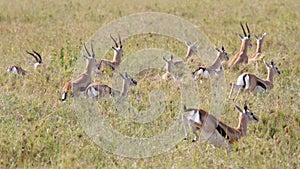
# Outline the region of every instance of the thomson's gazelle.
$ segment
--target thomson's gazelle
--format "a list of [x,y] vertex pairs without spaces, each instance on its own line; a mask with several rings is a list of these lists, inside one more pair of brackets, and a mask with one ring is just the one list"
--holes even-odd
[[67,98],[67,94],[70,89],[72,89],[72,95],[75,97],[77,97],[80,93],[85,91],[87,86],[92,82],[92,77],[91,79],[92,72],[100,73],[99,70],[101,63],[99,64],[96,62],[95,55],[92,44],[91,42],[91,46],[92,54],[90,54],[86,47],[85,43],[84,46],[84,48],[88,56],[85,55],[85,53],[82,53],[83,57],[85,57],[87,62],[86,70],[75,79],[72,80],[66,83],[65,84],[62,90],[62,101],[65,101]]
[[271,61],[271,65],[270,65],[264,61],[264,63],[268,71],[268,74],[267,79],[262,79],[258,77],[254,74],[250,73],[244,73],[239,76],[237,80],[236,84],[232,83],[232,87],[230,93],[229,98],[231,98],[234,88],[238,88],[238,92],[234,100],[235,101],[240,93],[242,89],[246,89],[248,96],[250,92],[256,93],[256,92],[269,90],[273,88],[274,87],[273,82],[273,78],[276,76],[280,75],[280,71],[278,69],[275,65],[273,61]]
[[249,64],[250,63],[254,62],[262,56],[262,45],[264,41],[264,39],[266,35],[266,33],[264,33],[261,37],[257,37],[254,33],[254,36],[256,40],[257,44],[256,51],[251,57],[249,60]]
[[201,66],[193,72],[192,73],[193,77],[194,75],[194,80],[195,80],[199,77],[200,79],[203,75],[206,79],[207,78],[214,73],[216,73],[222,70],[222,61],[228,61],[229,59],[228,55],[227,57],[227,52],[225,50],[223,45],[222,47],[222,51],[221,51],[217,48],[215,48],[218,52],[216,60],[209,66]]
[[201,129],[201,134],[205,139],[212,144],[217,147],[226,146],[231,150],[231,144],[237,141],[242,137],[246,137],[247,129],[248,125],[252,122],[258,122],[259,118],[250,111],[245,102],[243,111],[239,106],[235,105],[235,107],[238,111],[240,113],[238,127],[234,128],[227,125],[223,122],[218,120],[216,117],[201,109],[195,109],[191,108],[187,109],[184,105],[184,113],[189,113],[189,116],[183,115],[185,134],[185,139],[189,138],[188,137],[188,127],[190,127],[194,135],[193,143],[198,140],[198,136],[197,131]]
[[247,51],[248,47],[250,47],[252,46],[250,36],[250,31],[248,26],[246,22],[246,26],[248,33],[247,35],[245,31],[245,30],[241,22],[240,24],[241,26],[244,34],[244,38],[242,35],[238,34],[242,42],[241,45],[240,50],[239,50],[228,64],[228,68],[230,68],[230,69],[237,64],[242,63],[248,64],[248,58]]
[[117,68],[120,65],[121,61],[121,60],[123,56],[122,42],[120,36],[121,35],[118,35],[119,41],[119,46],[116,40],[110,35],[111,39],[114,41],[115,47],[113,45],[112,48],[114,51],[114,53],[113,60],[101,59],[101,63],[102,62],[105,64],[110,66],[113,70]]
[[92,98],[95,101],[99,99],[100,98],[107,98],[113,96],[121,96],[126,97],[128,93],[130,86],[136,86],[138,82],[131,77],[125,72],[125,73],[123,76],[120,72],[120,75],[123,80],[123,82],[122,91],[116,90],[112,88],[105,84],[99,83],[101,82],[96,82],[92,83],[87,87],[86,92],[87,96]]

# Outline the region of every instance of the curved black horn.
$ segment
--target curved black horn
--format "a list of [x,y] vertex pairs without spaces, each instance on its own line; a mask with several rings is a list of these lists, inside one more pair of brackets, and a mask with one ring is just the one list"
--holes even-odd
[[240,23],[240,24],[242,28],[245,38],[247,35],[243,26],[241,22]]
[[87,49],[85,42],[84,45],[85,50],[89,57],[91,57],[91,56],[88,50]]
[[25,52],[27,53],[35,58],[36,62],[39,62],[38,58],[32,53],[27,51]]
[[118,36],[119,40],[120,48],[122,48],[122,44],[121,39],[119,33]]
[[40,54],[34,50],[32,51],[38,56],[39,60],[39,61],[37,62],[42,63],[42,58]]
[[112,39],[113,40],[117,48],[118,48],[118,45],[116,41],[112,36],[110,33],[111,40]]
[[250,30],[247,24],[247,23],[246,21],[246,26],[248,33],[248,37],[250,34]]

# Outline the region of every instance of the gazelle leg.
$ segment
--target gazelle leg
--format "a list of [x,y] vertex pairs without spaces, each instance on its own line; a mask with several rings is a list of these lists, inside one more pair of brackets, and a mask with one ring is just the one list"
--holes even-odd
[[198,124],[192,120],[190,118],[189,122],[191,123],[189,123],[191,128],[194,135],[194,137],[192,141],[192,142],[196,142],[197,141],[199,137],[197,133],[197,128]]
[[234,100],[234,102],[235,102],[240,93],[242,89],[242,87],[240,86],[238,86],[239,90],[238,88],[238,92]]
[[183,113],[182,116],[182,117],[184,128],[185,133],[184,140],[187,140],[188,136],[188,127],[189,129],[188,118],[187,120],[186,115],[185,117]]
[[231,92],[230,90],[229,100],[231,98],[233,91],[235,87],[235,85],[236,84],[232,83]]

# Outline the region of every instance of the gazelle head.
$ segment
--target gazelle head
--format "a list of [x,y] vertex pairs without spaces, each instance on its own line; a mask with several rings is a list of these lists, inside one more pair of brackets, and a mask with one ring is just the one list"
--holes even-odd
[[262,43],[266,35],[266,31],[261,37],[259,37],[255,34],[254,33],[255,40],[256,38],[257,43]]
[[124,74],[124,75],[120,73],[119,73],[122,79],[123,79],[123,83],[122,94],[121,92],[122,96],[126,96],[128,92],[130,87],[132,86],[136,86],[137,85],[137,81],[128,75],[126,71]]
[[92,42],[91,45],[91,49],[92,53],[91,55],[87,48],[85,43],[84,42],[84,47],[85,51],[88,56],[85,55],[85,53],[82,53],[82,56],[86,58],[87,64],[87,70],[88,72],[92,72],[92,71],[96,73],[97,74],[101,74],[100,69],[101,65],[101,61],[100,63],[98,62],[97,61],[95,57],[95,53],[94,52]]
[[174,65],[173,58],[174,58],[172,54],[169,60],[167,59],[163,56],[163,60],[165,61],[166,65],[166,71],[172,73],[172,68]]
[[34,50],[31,50],[34,52],[30,52],[26,51],[26,53],[27,53],[32,56],[33,56],[36,62],[35,63],[32,61],[28,62],[33,65],[34,65],[35,69],[42,64],[42,58],[40,54]]
[[218,51],[218,56],[217,56],[220,60],[221,61],[228,61],[229,59],[229,58],[226,51],[225,50],[224,46],[222,44],[222,51],[216,47],[215,49]]
[[110,36],[113,41],[115,44],[115,46],[112,46],[112,48],[114,51],[114,58],[119,57],[120,59],[123,55],[122,42],[119,34],[118,33],[119,45],[118,44],[115,38],[114,39],[112,35],[110,35]]
[[268,70],[268,74],[270,74],[274,76],[276,76],[280,75],[280,72],[277,66],[276,67],[274,63],[272,59],[270,63],[272,65],[269,65],[264,59],[263,61],[265,65]]
[[265,33],[260,37],[258,37],[258,36],[254,34],[255,40],[256,38],[257,46],[257,50],[261,50],[259,51],[261,52],[262,45],[265,37],[266,35],[266,33]]
[[239,34],[238,34],[241,40],[242,40],[242,44],[244,44],[246,48],[247,47],[252,47],[250,36],[250,30],[247,24],[247,23],[246,21],[246,26],[248,34],[246,34],[246,32],[241,22],[240,25],[243,31],[244,35],[245,36],[243,36]]
[[187,59],[192,56],[192,55],[197,53],[197,47],[198,41],[196,41],[193,43],[192,44],[188,41],[184,43],[186,44],[184,45],[186,45],[188,49],[187,50],[186,57],[185,58]]
[[[239,106],[235,104],[235,108],[236,108],[238,112],[240,112],[242,116],[240,116],[242,119],[241,123],[244,122],[250,123],[253,122],[258,122],[259,120],[259,119],[253,112],[249,110],[246,101],[244,104],[244,110],[242,110]],[[242,120],[244,119],[245,121]]]

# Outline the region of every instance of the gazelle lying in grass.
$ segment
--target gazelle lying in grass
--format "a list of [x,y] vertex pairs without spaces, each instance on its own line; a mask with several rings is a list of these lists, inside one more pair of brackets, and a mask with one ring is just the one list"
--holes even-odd
[[101,64],[102,63],[98,64],[95,58],[95,54],[93,49],[92,42],[91,45],[92,54],[90,54],[86,47],[85,43],[84,46],[84,48],[88,56],[86,56],[83,52],[82,54],[84,58],[85,56],[87,63],[86,70],[76,78],[66,83],[65,84],[62,90],[62,101],[65,101],[67,98],[67,94],[70,89],[72,89],[72,95],[75,97],[79,96],[80,92],[84,92],[86,89],[86,88],[92,81],[91,77],[92,73],[93,72],[100,73],[99,70]]
[[113,89],[107,85],[99,82],[96,82],[92,83],[87,87],[85,93],[86,91],[87,96],[92,98],[95,102],[96,101],[101,98],[107,98],[113,96],[119,96],[126,97],[129,91],[129,88],[132,86],[136,86],[138,82],[131,77],[125,72],[125,73],[123,76],[120,72],[120,75],[123,80],[123,82],[122,91],[117,90]]
[[270,65],[264,61],[264,63],[268,71],[268,74],[267,79],[262,79],[251,73],[244,73],[239,76],[237,80],[236,84],[232,83],[232,87],[231,89],[229,98],[231,98],[234,88],[238,87],[238,92],[234,100],[235,101],[243,88],[248,92],[248,96],[250,92],[256,93],[257,92],[269,90],[273,88],[274,87],[273,82],[273,78],[276,76],[280,75],[280,71],[278,69],[275,65],[273,61],[271,61],[271,65]]
[[240,113],[238,127],[234,128],[227,125],[223,122],[218,120],[216,117],[201,109],[187,109],[184,105],[184,112],[190,114],[187,116],[183,116],[185,132],[185,139],[189,138],[188,137],[188,133],[187,129],[189,125],[194,135],[193,142],[197,141],[198,137],[197,130],[201,130],[201,134],[212,144],[217,147],[226,146],[231,150],[231,144],[237,141],[241,138],[247,136],[247,131],[248,125],[252,122],[259,122],[259,118],[250,111],[245,102],[243,111],[239,106],[235,105],[235,107],[238,111]]
[[191,44],[191,43],[187,41],[188,42],[185,42],[186,47],[187,45],[187,52],[185,58],[187,59],[191,57],[192,55],[197,53],[197,45],[198,41],[195,41],[195,42]]
[[8,67],[7,68],[7,73],[13,72],[11,73],[15,74],[26,75],[27,71],[25,70],[21,67],[17,65],[12,65]]
[[175,79],[174,73],[173,70],[174,67],[181,68],[185,67],[184,66],[184,62],[182,60],[178,60],[174,61],[174,59],[173,61],[174,57],[175,56],[171,55],[169,60],[164,57],[164,56],[162,57],[166,64],[165,67],[166,71],[167,72],[163,74],[162,77],[163,80],[168,80],[172,78]]
[[252,46],[250,36],[250,31],[248,26],[246,22],[246,26],[248,33],[247,35],[245,31],[245,30],[241,22],[240,24],[241,26],[244,34],[244,38],[242,35],[238,34],[240,38],[242,41],[240,49],[235,55],[232,59],[228,64],[228,68],[230,68],[230,69],[237,64],[242,63],[248,64],[248,57],[247,53],[248,47],[250,47]]
[[32,56],[33,56],[36,62],[30,61],[30,64],[33,65],[35,70],[42,65],[42,58],[40,54],[34,50],[33,51],[32,49],[33,53],[26,51],[26,53],[27,53]]
[[251,57],[249,60],[249,63],[253,63],[254,62],[262,56],[262,45],[264,41],[264,39],[266,35],[266,33],[264,33],[261,37],[257,37],[254,33],[254,36],[256,40],[257,44],[256,51]]
[[193,77],[194,75],[194,80],[195,80],[199,77],[200,79],[203,75],[206,79],[207,78],[215,73],[216,73],[222,70],[223,69],[222,65],[222,61],[228,61],[229,59],[228,55],[227,57],[227,52],[225,50],[223,45],[222,47],[222,51],[221,51],[217,48],[215,48],[218,52],[216,60],[209,66],[201,66],[193,72],[192,73]]
[[113,45],[112,48],[114,51],[114,53],[113,60],[101,59],[101,63],[102,62],[107,65],[108,65],[114,70],[120,65],[121,61],[121,60],[123,56],[122,42],[120,36],[121,35],[118,35],[119,41],[119,46],[116,40],[110,35],[111,39],[114,41],[115,45],[115,48]]

